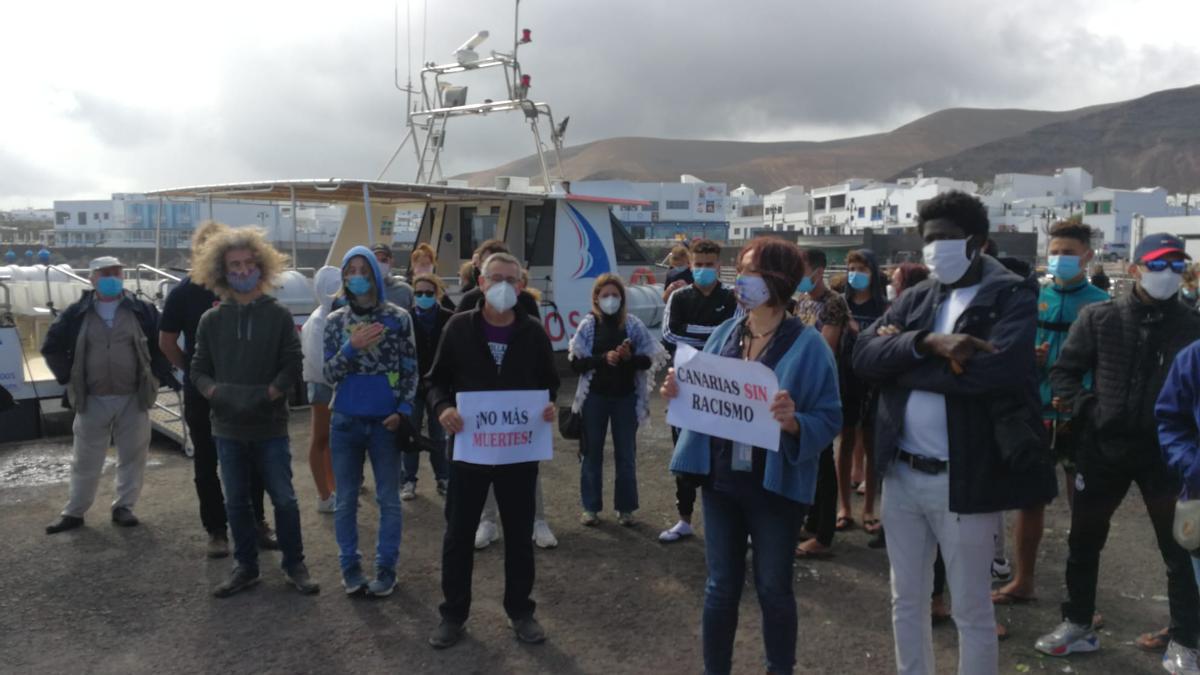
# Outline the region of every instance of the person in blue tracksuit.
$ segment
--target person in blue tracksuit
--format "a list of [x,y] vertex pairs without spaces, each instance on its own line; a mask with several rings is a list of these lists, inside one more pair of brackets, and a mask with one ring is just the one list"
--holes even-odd
[[[1200,443],[1200,339],[1178,353],[1156,402],[1155,414],[1158,424],[1158,435],[1164,458],[1171,469],[1178,473],[1182,483],[1181,498],[1200,499]],[[1200,558],[1193,551],[1192,563],[1200,584]]]

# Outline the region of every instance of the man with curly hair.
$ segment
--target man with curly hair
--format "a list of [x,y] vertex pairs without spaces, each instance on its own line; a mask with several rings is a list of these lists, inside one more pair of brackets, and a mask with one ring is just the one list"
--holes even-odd
[[286,258],[272,247],[259,229],[243,228],[220,233],[196,256],[192,278],[219,295],[223,302],[203,315],[198,326],[191,375],[193,383],[210,404],[213,431],[225,493],[226,510],[234,543],[235,566],[230,577],[213,590],[215,597],[228,597],[259,582],[256,539],[258,531],[251,502],[250,474],[257,469],[273,502],[285,580],[305,595],[319,593],[319,586],[312,582],[304,562],[299,510],[292,484],[286,393],[301,379],[302,351],[290,311],[264,291],[284,266]]

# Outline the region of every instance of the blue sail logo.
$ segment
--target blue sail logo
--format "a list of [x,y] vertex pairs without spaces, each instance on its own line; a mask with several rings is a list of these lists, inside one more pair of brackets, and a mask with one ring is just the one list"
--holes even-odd
[[594,278],[611,271],[607,252],[596,231],[583,215],[571,203],[566,205],[577,234],[580,258],[580,264],[572,276],[572,280],[587,278]]

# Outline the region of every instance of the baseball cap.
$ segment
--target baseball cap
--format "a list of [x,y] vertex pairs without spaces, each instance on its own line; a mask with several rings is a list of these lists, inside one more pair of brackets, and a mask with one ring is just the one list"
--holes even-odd
[[1135,249],[1135,260],[1140,263],[1155,260],[1169,253],[1176,252],[1183,253],[1185,257],[1190,260],[1191,256],[1186,253],[1184,242],[1176,236],[1166,233],[1157,233],[1145,236]]
[[391,247],[387,244],[379,243],[371,247],[371,252],[385,252],[391,255],[392,251]]
[[93,272],[98,270],[116,266],[123,266],[123,264],[116,256],[101,256],[90,261],[89,266],[89,270]]

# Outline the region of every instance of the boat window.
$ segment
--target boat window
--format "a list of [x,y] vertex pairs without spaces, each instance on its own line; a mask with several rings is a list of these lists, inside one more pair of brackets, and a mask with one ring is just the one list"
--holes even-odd
[[496,213],[480,214],[475,207],[463,207],[459,209],[460,221],[460,232],[459,236],[460,258],[469,260],[480,244],[487,240],[495,237],[499,218],[498,209]]
[[555,241],[556,201],[548,200],[539,206],[530,204],[525,207],[525,251],[528,266],[552,266]]
[[618,265],[643,264],[652,264],[653,262],[649,256],[629,234],[623,225],[610,210],[610,220],[615,254]]

